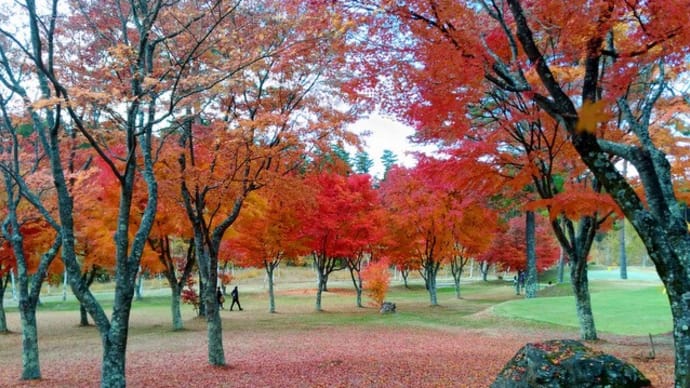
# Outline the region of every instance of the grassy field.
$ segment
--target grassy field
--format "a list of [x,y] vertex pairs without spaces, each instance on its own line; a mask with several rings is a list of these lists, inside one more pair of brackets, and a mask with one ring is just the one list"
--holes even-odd
[[[539,299],[527,300],[515,295],[511,283],[501,280],[463,282],[461,299],[456,299],[452,286],[439,289],[439,306],[431,307],[427,293],[419,280],[414,278],[410,290],[395,281],[386,299],[397,304],[398,313],[382,315],[373,307],[357,308],[351,283],[346,273],[338,273],[330,279],[330,291],[323,296],[323,312],[314,312],[315,293],[313,275],[308,268],[289,268],[282,271],[277,283],[276,314],[269,314],[267,296],[260,272],[236,274],[244,312],[222,310],[225,351],[230,368],[212,368],[205,365],[205,321],[196,317],[190,305],[183,305],[186,330],[177,333],[170,330],[169,296],[162,282],[153,279],[144,286],[144,298],[133,303],[127,363],[129,386],[270,386],[459,386],[476,387],[487,386],[505,363],[524,343],[556,338],[578,338],[578,329],[568,284],[543,288]],[[602,339],[588,345],[635,363],[659,387],[671,386],[673,361],[670,335],[670,317],[666,300],[659,286],[642,282],[594,281],[591,286],[595,318]],[[15,307],[8,307],[8,322],[13,333],[0,336],[0,386],[99,386],[100,340],[94,327],[78,327],[78,305],[72,297],[62,302],[60,289],[45,290],[38,316],[43,380],[37,383],[19,382],[21,342],[18,314]],[[97,294],[108,310],[112,296],[107,285],[98,285]],[[645,359],[650,350],[648,333],[654,334],[656,359]]]

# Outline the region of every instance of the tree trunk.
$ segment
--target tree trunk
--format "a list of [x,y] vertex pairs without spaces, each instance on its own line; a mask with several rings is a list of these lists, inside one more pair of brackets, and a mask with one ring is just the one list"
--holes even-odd
[[171,285],[171,306],[172,326],[172,330],[175,331],[184,330],[184,325],[181,312],[181,294],[183,286],[179,284],[174,284],[176,285]]
[[432,261],[428,261],[425,265],[424,269],[427,286],[427,290],[429,294],[431,306],[438,306],[437,293],[436,278],[439,266],[438,264]]
[[40,379],[41,375],[39,358],[38,337],[36,317],[36,310],[35,305],[25,299],[20,297],[19,305],[19,309],[22,328],[22,373],[21,378],[27,380]]
[[322,311],[322,295],[323,287],[324,283],[322,279],[322,274],[320,270],[317,270],[317,289],[315,305],[315,310],[318,312]]
[[140,271],[137,277],[137,280],[135,288],[135,300],[140,301],[143,299],[142,293],[143,289],[143,277],[141,271]]
[[10,273],[8,272],[4,278],[0,276],[0,334],[9,332],[7,324],[5,308],[4,307],[4,296],[7,289],[7,285],[9,284],[10,280]]
[[408,289],[410,288],[408,282],[409,273],[409,269],[404,269],[402,270],[401,271],[401,275],[403,279],[404,286],[407,290]]
[[561,285],[564,281],[564,273],[565,261],[566,253],[565,249],[561,246],[560,254],[558,263],[557,272],[557,282]]
[[454,280],[455,290],[456,299],[461,299],[460,279],[461,271],[459,276],[454,276]]
[[576,261],[571,261],[571,283],[575,297],[577,317],[580,325],[580,337],[584,340],[596,340],[597,336],[591,304],[591,300],[588,285],[588,281],[586,265],[586,258],[581,258]]
[[84,305],[80,303],[80,323],[79,325],[83,327],[85,326],[89,326],[88,315],[88,313]]
[[226,365],[223,346],[222,329],[222,321],[220,317],[219,308],[217,301],[215,287],[208,287],[204,296],[206,301],[207,311],[206,309],[208,348],[208,358],[209,364],[216,366],[222,366]]
[[489,265],[487,261],[482,261],[480,264],[479,269],[481,273],[482,277],[482,279],[484,282],[488,281],[488,277]]
[[536,235],[536,230],[535,215],[533,211],[526,211],[526,246],[527,268],[525,288],[525,298],[535,298],[537,295],[537,280]]
[[201,317],[206,317],[207,313],[207,307],[205,301],[204,295],[206,287],[206,284],[201,273],[201,271],[199,271],[198,283],[199,285],[199,307],[198,316]]
[[462,256],[455,256],[451,261],[451,272],[454,280],[454,284],[456,299],[461,299],[461,292],[460,288],[461,278],[463,271],[464,267],[467,262]]
[[428,289],[429,296],[430,298],[430,302],[431,306],[438,306],[437,293],[436,282],[436,278],[437,277],[433,276],[429,278],[428,283],[429,288]]
[[322,283],[321,285],[322,291],[327,292],[328,292],[328,281],[329,273],[324,273],[321,278]]
[[689,365],[690,359],[690,290],[690,283],[687,278],[683,279],[679,275],[674,283],[666,285],[667,294],[669,299],[673,318],[673,333],[675,353],[675,388],[685,388],[690,386],[690,369]]
[[[102,335],[103,349],[103,353],[101,375],[101,388],[122,387],[126,387],[126,381],[125,367],[126,363],[126,350],[128,330],[128,320],[129,312],[123,311],[113,318],[110,329]],[[128,317],[123,319],[123,316]]]
[[[350,273],[352,282],[356,292],[356,306],[363,309],[362,300],[362,282],[360,272],[356,270],[354,265],[349,265],[348,263],[348,268]],[[358,274],[355,277],[355,271]]]
[[275,313],[276,311],[275,303],[274,286],[274,270],[273,266],[269,264],[266,267],[268,282],[269,305],[269,313]]
[[625,222],[624,220],[621,220],[621,228],[619,232],[619,258],[620,274],[620,278],[624,280],[628,278],[627,271],[627,264],[626,245]]

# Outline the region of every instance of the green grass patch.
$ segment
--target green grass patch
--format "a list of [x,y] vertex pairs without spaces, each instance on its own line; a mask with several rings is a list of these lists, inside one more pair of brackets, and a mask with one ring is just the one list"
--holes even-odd
[[[668,332],[672,330],[672,319],[667,297],[663,292],[663,288],[657,286],[626,290],[611,287],[610,284],[591,294],[593,312],[596,327],[598,331],[625,335],[634,335],[659,334]],[[533,299],[525,299],[509,301],[494,306],[494,312],[502,316],[550,323],[579,328],[576,313],[574,296],[558,296],[556,297],[541,297]]]

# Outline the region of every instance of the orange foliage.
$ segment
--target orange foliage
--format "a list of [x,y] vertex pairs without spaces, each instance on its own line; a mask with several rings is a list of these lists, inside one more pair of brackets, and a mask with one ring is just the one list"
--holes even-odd
[[381,306],[385,299],[390,283],[389,263],[387,259],[382,259],[375,262],[371,262],[363,268],[361,274],[363,281],[363,288],[366,292],[368,296],[372,299],[376,306]]

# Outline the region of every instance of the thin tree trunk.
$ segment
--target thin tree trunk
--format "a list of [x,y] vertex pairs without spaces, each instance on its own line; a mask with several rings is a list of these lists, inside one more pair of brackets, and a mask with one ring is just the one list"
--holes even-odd
[[402,269],[400,272],[403,279],[404,286],[407,290],[408,289],[410,288],[408,282],[409,273],[409,269]]
[[0,333],[8,333],[9,331],[7,324],[6,314],[4,306],[4,296],[7,289],[7,285],[9,284],[10,280],[10,273],[8,272],[4,277],[0,277]]
[[171,306],[172,326],[172,330],[175,331],[184,330],[184,325],[181,312],[181,294],[183,287],[181,284],[171,285]]
[[429,292],[430,302],[431,306],[438,306],[436,280],[435,275],[428,280],[429,287],[428,292]]
[[317,289],[315,305],[315,310],[318,312],[322,311],[322,296],[323,284],[322,275],[321,271],[317,269]]
[[201,273],[201,271],[199,271],[198,281],[199,285],[199,307],[198,316],[201,317],[205,317],[207,314],[207,308],[206,303],[204,297],[206,286],[205,282]]
[[479,268],[482,275],[482,279],[484,282],[488,281],[488,277],[489,265],[487,261],[482,261],[480,264]]
[[535,215],[533,211],[526,211],[526,252],[527,262],[525,292],[525,298],[536,298],[537,294],[537,280],[536,235],[536,226]]
[[141,270],[140,270],[138,275],[137,278],[137,282],[135,288],[135,300],[140,301],[143,299],[142,293],[143,291],[143,278]]
[[[457,299],[462,299],[461,296],[460,280],[460,276],[456,276],[458,277],[454,277],[455,292],[456,298]],[[461,275],[461,272],[460,273]]]
[[461,278],[465,264],[467,263],[462,256],[457,256],[451,260],[451,271],[454,281],[456,299],[461,299],[461,290],[460,288]]
[[619,232],[619,258],[620,274],[620,278],[624,280],[628,279],[627,270],[627,263],[626,244],[625,221],[621,219],[621,228]]
[[565,261],[566,253],[565,249],[561,246],[557,270],[557,282],[561,285],[564,281],[564,273]]
[[275,301],[274,288],[274,267],[269,263],[266,267],[268,282],[269,305],[269,313],[275,313],[276,311]]
[[427,262],[424,267],[425,271],[425,275],[427,286],[427,290],[429,294],[431,306],[438,306],[437,293],[436,278],[439,266],[433,262]]
[[[355,266],[348,264],[348,268],[350,273],[352,282],[356,292],[356,306],[363,309],[362,300],[362,283],[361,276],[359,276],[359,271],[356,271]],[[355,277],[355,271],[358,274]]]

